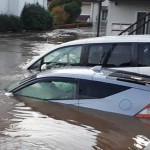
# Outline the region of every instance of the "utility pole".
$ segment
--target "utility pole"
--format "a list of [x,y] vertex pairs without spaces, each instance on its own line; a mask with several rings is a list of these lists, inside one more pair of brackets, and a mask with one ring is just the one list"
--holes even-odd
[[97,0],[98,2],[98,18],[97,31],[97,37],[99,37],[100,23],[101,18],[101,14],[102,2],[105,0]]

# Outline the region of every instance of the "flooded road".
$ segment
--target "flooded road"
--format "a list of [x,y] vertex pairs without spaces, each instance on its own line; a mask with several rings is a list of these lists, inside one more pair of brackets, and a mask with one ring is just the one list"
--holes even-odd
[[34,57],[49,49],[52,46],[68,41],[81,38],[94,36],[90,28],[86,28],[84,29],[56,30],[51,32],[23,33],[11,34],[13,33],[0,34],[0,150],[66,150],[139,150],[144,149],[150,142],[150,120],[142,120],[127,116],[110,114],[92,110],[66,106],[48,102],[36,101],[30,101],[29,99],[9,98],[4,95],[5,91],[4,90],[5,86],[15,80],[22,78],[26,75],[21,69],[21,67]]

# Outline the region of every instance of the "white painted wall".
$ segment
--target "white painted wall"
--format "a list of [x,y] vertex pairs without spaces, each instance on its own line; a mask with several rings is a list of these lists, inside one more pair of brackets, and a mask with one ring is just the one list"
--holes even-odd
[[137,16],[137,12],[149,12],[150,10],[150,1],[146,0],[134,0],[136,1],[130,0],[123,0],[125,1],[121,0],[123,1],[118,1],[117,5],[115,5],[115,3],[111,1],[110,2],[108,10],[109,10],[108,13],[108,17],[107,30],[106,35],[115,35],[119,33],[119,32],[112,31],[112,25],[113,23],[126,24],[131,24],[135,22],[136,22]]
[[98,14],[98,3],[94,3],[93,6],[93,21],[94,23],[97,22]]
[[104,0],[106,1],[102,2],[102,6],[108,6],[109,5],[109,1],[108,0]]
[[19,10],[18,15],[19,17],[25,4],[29,3],[34,4],[39,3],[39,4],[47,9],[47,0],[20,0],[22,1],[19,0]]
[[0,0],[0,14],[6,14],[8,11],[8,0]]
[[17,16],[21,16],[20,15],[25,4],[26,3],[34,4],[38,2],[39,4],[47,9],[47,0],[0,0],[0,14],[4,13],[7,14],[12,14]]
[[8,13],[6,14],[13,14],[11,15],[19,16],[19,0],[8,0]]

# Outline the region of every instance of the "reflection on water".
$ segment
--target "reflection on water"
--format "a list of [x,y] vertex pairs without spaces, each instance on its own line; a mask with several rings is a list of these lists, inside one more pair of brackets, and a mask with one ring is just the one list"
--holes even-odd
[[64,105],[52,103],[33,100],[26,98],[22,99],[18,98],[18,102],[12,112],[10,113],[14,116],[11,120],[12,123],[6,129],[1,132],[7,140],[7,143],[0,143],[2,147],[6,147],[13,141],[14,145],[10,148],[33,149],[56,149],[67,150],[65,149],[74,150],[79,150],[84,148],[86,150],[93,149],[97,150],[104,149],[123,150],[130,149],[134,150],[141,149],[145,148],[148,144],[150,140],[149,130],[140,120],[125,116],[99,112],[98,113],[94,111],[86,109],[81,109]]
[[[15,110],[14,108],[13,114],[16,118],[11,120],[11,121],[16,123],[11,124],[10,127],[1,132],[3,134],[14,138],[12,147],[11,148],[15,149],[18,148],[24,149],[23,147],[26,146],[25,149],[29,149],[35,148],[42,149],[60,149],[64,150],[69,149],[69,150],[73,149],[77,149],[78,150],[83,148],[86,150],[91,149],[95,149],[92,147],[96,147],[96,140],[97,134],[100,134],[100,131],[95,130],[94,128],[86,125],[82,126],[71,124],[62,120],[57,120],[49,117],[38,112],[32,111],[30,107],[27,107],[16,105]],[[0,142],[1,148],[6,144],[1,143]],[[8,144],[10,144],[9,141]]]
[[139,149],[142,149],[150,143],[150,139],[149,139],[146,137],[142,135],[138,135],[134,138],[133,138],[135,141],[134,145]]

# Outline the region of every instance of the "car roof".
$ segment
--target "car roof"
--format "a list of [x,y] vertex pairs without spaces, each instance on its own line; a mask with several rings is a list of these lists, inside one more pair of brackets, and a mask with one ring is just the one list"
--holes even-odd
[[98,37],[88,38],[76,40],[64,43],[65,44],[60,44],[64,46],[67,45],[72,45],[81,44],[96,43],[115,43],[130,42],[150,42],[150,35],[123,35],[119,36],[106,36]]
[[50,77],[67,77],[74,78],[87,79],[91,80],[94,75],[96,72],[94,70],[90,69],[87,67],[66,67],[64,68],[52,69],[42,72],[38,74],[37,73],[37,78]]
[[98,74],[98,78],[111,77],[129,79],[134,79],[134,78],[138,81],[144,81],[148,84],[150,84],[150,76],[145,75],[136,73],[128,72],[129,71],[118,70],[106,68],[102,68],[102,66],[95,66],[91,68],[91,67],[72,66],[71,66],[67,66],[65,67],[55,68],[41,72],[36,75],[36,78],[51,77],[63,77],[78,78],[89,79],[93,79],[94,74],[95,75],[97,76]]
[[150,35],[122,35],[120,36],[105,36],[99,37],[87,38],[83,39],[75,40],[68,42],[66,42],[62,44],[51,47],[50,48],[49,50],[36,57],[29,62],[29,63],[24,66],[23,65],[23,69],[27,69],[29,67],[39,59],[46,55],[47,54],[51,51],[52,51],[59,48],[73,45],[91,44],[94,43],[92,44],[105,43],[121,43],[138,42],[150,42]]
[[[138,88],[150,91],[150,86],[149,88],[150,80],[150,76],[143,75],[135,73],[133,73],[125,71],[120,71],[112,69],[103,68],[100,66],[96,66],[91,68],[89,67],[67,67],[48,70],[40,73],[36,75],[36,78],[40,78],[55,77],[63,77],[80,79],[84,79],[98,81],[102,81],[104,82],[118,84],[126,86]],[[144,85],[146,86],[143,86]]]

